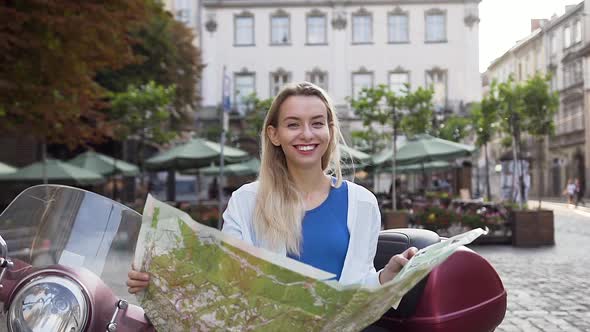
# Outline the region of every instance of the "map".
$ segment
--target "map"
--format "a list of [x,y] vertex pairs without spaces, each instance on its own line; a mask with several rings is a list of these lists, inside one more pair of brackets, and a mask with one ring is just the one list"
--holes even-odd
[[134,266],[151,274],[150,285],[138,298],[150,320],[159,332],[176,331],[359,331],[377,320],[389,309],[398,305],[402,296],[459,247],[469,243],[487,231],[478,228],[420,250],[393,280],[376,288],[366,288],[359,285],[344,286],[333,280],[334,275],[260,248],[254,247],[212,228],[196,222],[185,213],[149,196],[144,209],[142,225],[135,254]]

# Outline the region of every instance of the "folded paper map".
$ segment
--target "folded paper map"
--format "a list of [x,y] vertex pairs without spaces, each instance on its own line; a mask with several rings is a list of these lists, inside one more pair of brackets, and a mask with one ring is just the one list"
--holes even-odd
[[263,249],[254,247],[210,227],[197,223],[185,213],[149,196],[144,209],[142,225],[135,254],[135,266],[151,274],[150,284],[139,300],[147,315],[159,332],[172,331],[359,331],[377,320],[389,309],[397,306],[405,294],[434,268],[448,257],[459,247],[469,243],[486,231],[478,229],[464,233],[420,250],[393,280],[376,288],[366,288],[360,285],[342,285],[335,281],[328,281],[333,275]]

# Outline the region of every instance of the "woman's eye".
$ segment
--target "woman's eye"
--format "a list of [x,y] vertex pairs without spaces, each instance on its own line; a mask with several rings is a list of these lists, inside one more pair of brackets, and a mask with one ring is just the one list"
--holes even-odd
[[289,128],[297,128],[298,126],[298,124],[296,123],[288,123],[287,126]]
[[324,123],[322,122],[317,122],[313,123],[313,126],[316,127],[323,127],[324,125]]

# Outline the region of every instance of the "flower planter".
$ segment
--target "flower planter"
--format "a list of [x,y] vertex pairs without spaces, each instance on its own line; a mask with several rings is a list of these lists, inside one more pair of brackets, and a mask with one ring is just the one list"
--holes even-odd
[[510,212],[510,220],[512,224],[512,242],[513,246],[526,247],[548,245],[555,245],[554,234],[554,218],[553,211],[549,210],[515,210]]
[[409,213],[406,211],[393,211],[389,210],[383,212],[384,216],[384,229],[404,228],[408,228]]

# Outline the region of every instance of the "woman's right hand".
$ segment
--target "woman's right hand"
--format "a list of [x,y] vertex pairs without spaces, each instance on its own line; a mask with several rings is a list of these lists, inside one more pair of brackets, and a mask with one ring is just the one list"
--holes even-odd
[[148,286],[150,278],[149,274],[145,272],[140,272],[133,269],[128,272],[128,277],[127,284],[129,293],[134,294],[144,290]]

